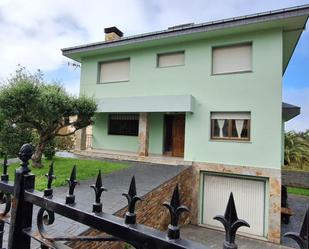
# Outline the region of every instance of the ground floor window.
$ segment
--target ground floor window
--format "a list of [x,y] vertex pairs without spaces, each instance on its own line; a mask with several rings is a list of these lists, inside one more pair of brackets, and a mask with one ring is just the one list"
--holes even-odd
[[120,114],[109,114],[108,119],[108,134],[111,135],[121,135],[134,136],[138,136],[139,124],[139,114],[124,114],[118,113]]
[[221,112],[211,112],[211,139],[236,140],[250,140],[250,113],[248,112],[231,113]]

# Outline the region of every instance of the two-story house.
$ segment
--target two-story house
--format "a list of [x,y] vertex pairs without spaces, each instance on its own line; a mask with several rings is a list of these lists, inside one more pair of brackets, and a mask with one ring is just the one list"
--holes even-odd
[[[107,157],[147,161],[155,160],[168,162],[189,163],[193,165],[195,172],[191,185],[195,190],[196,210],[193,210],[194,222],[203,226],[216,228],[220,225],[212,217],[223,212],[230,192],[233,191],[240,218],[247,220],[252,227],[240,229],[243,233],[275,242],[280,242],[281,168],[283,161],[283,139],[284,123],[300,113],[300,107],[282,103],[282,78],[308,18],[309,12],[309,5],[198,24],[189,24],[171,27],[166,30],[126,37],[115,27],[105,29],[106,41],[62,49],[65,56],[81,63],[80,94],[94,97],[97,101],[98,107],[93,127],[92,150]],[[79,143],[85,140],[84,130],[78,139]]]

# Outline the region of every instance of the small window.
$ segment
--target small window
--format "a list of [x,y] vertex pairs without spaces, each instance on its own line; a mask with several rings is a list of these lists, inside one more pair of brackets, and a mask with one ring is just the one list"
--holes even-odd
[[99,83],[107,83],[116,82],[129,81],[130,62],[129,58],[124,60],[105,62],[100,63],[100,66]]
[[231,113],[217,112],[213,112],[211,115],[211,139],[232,140],[250,140],[250,113],[248,112]]
[[180,66],[184,65],[185,61],[184,51],[180,51],[180,52],[167,53],[163,54],[158,54],[157,57],[157,67],[167,67]]
[[121,135],[134,136],[138,136],[139,122],[139,114],[109,114],[108,121],[108,134],[111,135]]
[[252,45],[250,42],[249,44],[245,44],[229,46],[225,47],[217,47],[213,48],[212,55],[212,74],[224,74],[228,73],[247,72],[252,71]]

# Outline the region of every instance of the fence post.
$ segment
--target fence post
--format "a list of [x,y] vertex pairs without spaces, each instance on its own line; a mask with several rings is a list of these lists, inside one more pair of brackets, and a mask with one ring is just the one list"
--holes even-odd
[[0,220],[0,248],[3,249],[3,242],[4,228],[5,222],[2,220]]
[[30,173],[30,169],[28,168],[29,162],[33,153],[33,147],[29,144],[24,144],[21,148],[19,154],[19,158],[22,160],[21,167],[17,169],[15,173],[14,190],[14,196],[12,202],[11,221],[10,226],[8,246],[9,249],[30,249],[31,238],[23,233],[23,229],[31,227],[32,222],[33,204],[24,201],[25,190],[30,190],[34,189],[35,177],[34,175]]

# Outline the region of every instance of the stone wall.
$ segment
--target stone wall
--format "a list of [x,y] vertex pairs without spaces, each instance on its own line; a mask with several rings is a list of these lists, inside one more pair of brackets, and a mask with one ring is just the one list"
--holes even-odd
[[[164,201],[170,201],[174,189],[177,183],[179,184],[180,195],[181,199],[181,204],[186,205],[190,210],[194,210],[192,204],[195,203],[192,199],[193,195],[192,180],[193,169],[192,166],[182,171],[182,172],[173,178],[156,188],[152,191],[143,196],[143,201],[137,203],[136,207],[137,223],[145,225],[162,231],[166,231],[170,220],[168,210],[162,206]],[[101,248],[118,249],[126,248],[123,242],[91,242],[87,243],[83,242],[70,243],[71,248],[81,249],[86,248],[97,249]],[[188,224],[192,218],[192,213],[184,213],[180,221],[181,225]],[[89,229],[82,235],[87,235],[91,236],[102,235],[102,233],[94,229]],[[116,212],[115,215],[123,218],[127,209],[125,206],[124,208]]]
[[288,186],[292,187],[309,188],[309,172],[290,171],[282,171],[282,184]]
[[192,184],[192,188],[197,192],[193,193],[195,198],[193,196],[192,209],[190,209],[196,212],[191,213],[191,223],[198,223],[198,191],[200,184],[200,174],[204,172],[213,172],[223,174],[232,174],[265,178],[268,182],[269,190],[267,194],[268,202],[268,226],[267,230],[268,230],[266,237],[268,241],[279,244],[280,243],[281,225],[281,170],[270,169],[264,168],[259,168],[244,166],[236,166],[221,164],[209,163],[197,162],[193,162]]

